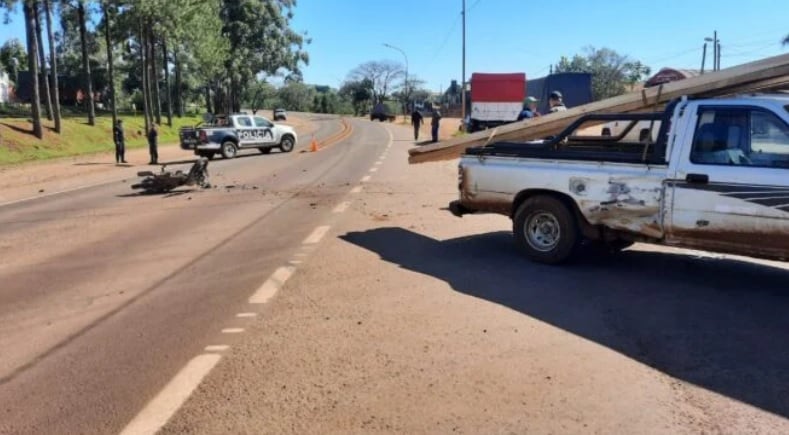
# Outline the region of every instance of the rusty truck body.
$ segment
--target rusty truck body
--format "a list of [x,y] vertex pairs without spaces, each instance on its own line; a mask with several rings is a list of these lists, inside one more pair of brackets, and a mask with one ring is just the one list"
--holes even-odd
[[[584,244],[597,244],[620,250],[635,242],[645,242],[787,261],[789,257],[789,94],[773,94],[721,99],[680,99],[672,102],[660,113],[587,115],[579,119],[557,136],[525,143],[498,143],[467,149],[459,164],[460,198],[449,205],[456,216],[475,213],[499,213],[511,217],[516,244],[530,259],[549,264],[561,263],[573,257]],[[615,136],[582,136],[577,133],[587,124],[598,125],[616,120],[628,124]],[[630,133],[634,127],[649,127],[636,136]]]

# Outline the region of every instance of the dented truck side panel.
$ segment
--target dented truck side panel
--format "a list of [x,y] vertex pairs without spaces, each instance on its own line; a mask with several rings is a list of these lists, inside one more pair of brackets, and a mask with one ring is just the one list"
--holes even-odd
[[[524,186],[530,186],[568,196],[574,200],[585,219],[592,225],[600,225],[616,230],[643,234],[657,239],[663,236],[663,226],[662,221],[664,188],[663,181],[666,177],[667,167],[648,167],[641,165],[606,163],[591,164],[568,161],[546,161],[538,159],[515,159],[503,157],[490,157],[483,159],[468,159],[461,166],[461,202],[468,209],[497,213],[510,216],[514,211],[512,207],[517,195],[524,190]],[[528,166],[529,170],[523,171],[524,165]]]

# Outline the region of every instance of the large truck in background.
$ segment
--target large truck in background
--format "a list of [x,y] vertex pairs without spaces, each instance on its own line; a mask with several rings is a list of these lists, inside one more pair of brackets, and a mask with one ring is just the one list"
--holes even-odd
[[567,73],[556,73],[543,77],[529,80],[527,96],[533,97],[539,100],[537,107],[539,113],[545,114],[550,112],[549,103],[549,96],[551,92],[558,91],[562,93],[564,104],[569,108],[575,107],[593,102],[592,85],[591,86],[592,77],[591,73],[581,73],[569,72]]
[[474,132],[516,121],[523,108],[523,104],[526,93],[526,73],[473,73],[470,80],[471,92],[471,108],[467,128],[469,132]]

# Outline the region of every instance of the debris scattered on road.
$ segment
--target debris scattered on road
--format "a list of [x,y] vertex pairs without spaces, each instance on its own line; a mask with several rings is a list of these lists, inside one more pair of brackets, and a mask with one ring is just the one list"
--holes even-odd
[[42,193],[46,191],[43,189],[41,189],[40,188],[39,193]]

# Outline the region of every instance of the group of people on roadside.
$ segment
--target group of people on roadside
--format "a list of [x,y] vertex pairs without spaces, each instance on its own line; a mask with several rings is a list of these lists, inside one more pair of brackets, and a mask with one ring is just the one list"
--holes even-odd
[[[115,145],[116,157],[116,164],[124,164],[128,163],[125,159],[125,135],[122,120],[118,119],[113,129],[113,137]],[[149,164],[154,165],[158,164],[158,130],[156,124],[152,123],[150,128],[147,133],[147,137],[149,146],[149,151],[150,159]]]
[[[438,142],[438,135],[440,122],[442,115],[438,107],[434,107],[432,111],[431,120],[431,130],[432,142]],[[411,115],[411,122],[414,129],[414,141],[418,140],[420,129],[424,122],[424,118],[420,111],[415,107]]]
[[[539,102],[537,98],[530,96],[526,98],[526,103],[524,108],[518,116],[518,121],[542,116],[536,107]],[[561,92],[557,90],[551,92],[549,96],[549,109],[550,113],[566,111],[567,109],[563,101],[563,96]],[[411,123],[414,129],[414,141],[418,140],[421,127],[424,122],[424,117],[419,110],[415,107],[411,114]],[[433,108],[431,119],[431,128],[432,142],[438,142],[438,136],[440,121],[442,116],[438,108]]]
[[[537,109],[537,104],[539,100],[529,95],[526,99],[525,107],[522,112],[519,114],[518,121],[537,117],[541,116],[540,112]],[[549,96],[549,109],[550,113],[566,111],[567,109],[563,101],[563,94],[559,91],[552,91]]]

